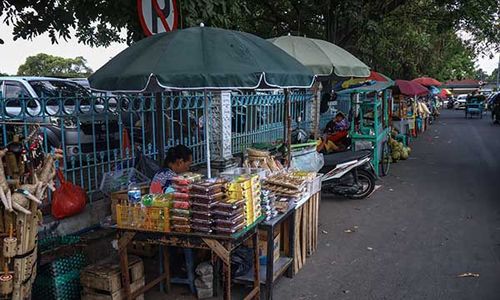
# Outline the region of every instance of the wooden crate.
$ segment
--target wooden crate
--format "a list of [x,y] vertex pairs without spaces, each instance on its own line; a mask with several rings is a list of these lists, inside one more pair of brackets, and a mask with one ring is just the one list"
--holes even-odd
[[[82,290],[82,300],[123,300],[127,299],[124,289],[122,288],[112,293],[105,291],[84,287]],[[143,277],[131,283],[130,287],[132,292],[137,290],[145,285],[145,278]],[[137,300],[144,300],[144,295],[142,294],[135,299]]]
[[[83,288],[82,295],[82,299],[93,300],[102,299],[119,300],[124,299],[122,285],[120,266],[117,258],[113,258],[103,260],[95,264],[89,266],[82,270],[80,277],[80,281]],[[136,256],[129,256],[129,271],[131,282],[131,289],[132,291],[136,290],[144,285],[144,266],[142,260]]]
[[311,256],[317,249],[318,235],[318,220],[320,196],[320,192],[314,194],[302,205],[295,210],[295,217],[294,248],[294,264],[293,271],[295,275],[305,265],[307,256]]

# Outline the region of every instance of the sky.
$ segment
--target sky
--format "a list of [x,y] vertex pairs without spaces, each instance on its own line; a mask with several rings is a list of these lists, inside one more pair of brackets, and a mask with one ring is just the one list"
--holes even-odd
[[[111,46],[106,48],[102,47],[93,48],[82,44],[78,44],[75,38],[71,39],[66,42],[63,40],[56,44],[52,44],[47,34],[36,37],[32,40],[25,40],[19,39],[13,42],[12,33],[12,28],[0,22],[0,38],[4,39],[4,44],[0,46],[0,72],[15,75],[19,66],[24,63],[26,58],[40,53],[44,53],[69,58],[73,58],[77,56],[82,56],[88,61],[88,65],[95,71],[103,65],[110,59],[127,47],[126,44],[113,43]],[[476,62],[477,66],[489,74],[497,67],[499,59],[500,53],[496,53],[493,59],[486,57],[483,58],[479,57]]]

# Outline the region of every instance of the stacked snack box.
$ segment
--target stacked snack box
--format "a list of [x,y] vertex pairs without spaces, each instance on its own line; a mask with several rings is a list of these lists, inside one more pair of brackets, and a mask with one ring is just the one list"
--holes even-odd
[[247,226],[253,223],[253,208],[251,184],[250,178],[246,176],[239,176],[230,183],[228,187],[228,195],[230,200],[234,201],[243,200],[244,202],[245,213],[246,223]]
[[171,206],[170,212],[171,230],[178,232],[191,232],[191,212],[190,193],[190,189],[192,184],[192,180],[181,176],[179,177],[174,177],[172,180],[172,190],[167,193],[167,195],[170,194],[171,201],[170,208]]
[[277,216],[278,214],[275,203],[277,198],[274,194],[267,190],[263,189],[261,192],[261,203],[262,213],[266,216],[265,220],[268,221]]
[[259,176],[256,174],[251,174],[253,175],[249,175],[251,183],[252,197],[251,205],[252,205],[253,214],[253,218],[252,223],[256,221],[262,214],[261,203],[261,187],[259,179]]
[[217,202],[213,211],[214,215],[214,227],[215,231],[219,234],[233,234],[243,229],[247,224],[245,216],[245,200],[226,199],[226,200]]
[[227,182],[225,180],[217,179],[208,179],[192,185],[190,191],[192,214],[192,227],[194,231],[209,233],[213,232],[214,222],[214,212],[216,204],[220,201],[224,201],[227,197],[225,187]]

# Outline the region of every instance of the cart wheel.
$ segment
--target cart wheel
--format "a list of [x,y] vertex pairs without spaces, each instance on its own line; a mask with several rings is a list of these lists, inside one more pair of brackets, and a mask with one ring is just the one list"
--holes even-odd
[[382,176],[386,176],[388,175],[391,161],[391,149],[387,141],[384,141],[382,145],[382,154],[380,164],[380,172]]

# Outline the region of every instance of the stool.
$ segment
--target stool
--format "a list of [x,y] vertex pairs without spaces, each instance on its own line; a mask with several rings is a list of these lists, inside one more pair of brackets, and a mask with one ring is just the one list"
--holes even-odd
[[[195,286],[194,287],[195,274],[194,257],[193,250],[188,248],[184,248],[183,250],[185,263],[186,265],[187,278],[181,278],[177,277],[171,278],[168,275],[169,283],[182,284],[190,285],[189,286],[191,293],[196,293]],[[169,270],[164,270],[164,265],[170,266],[170,263],[164,264],[164,258],[169,260],[169,255],[164,255],[164,251],[168,251],[168,247],[161,246],[159,247],[160,255],[160,271],[161,273],[165,272],[169,272]],[[160,284],[160,288],[163,293],[170,290],[169,286],[165,287],[163,280]]]

